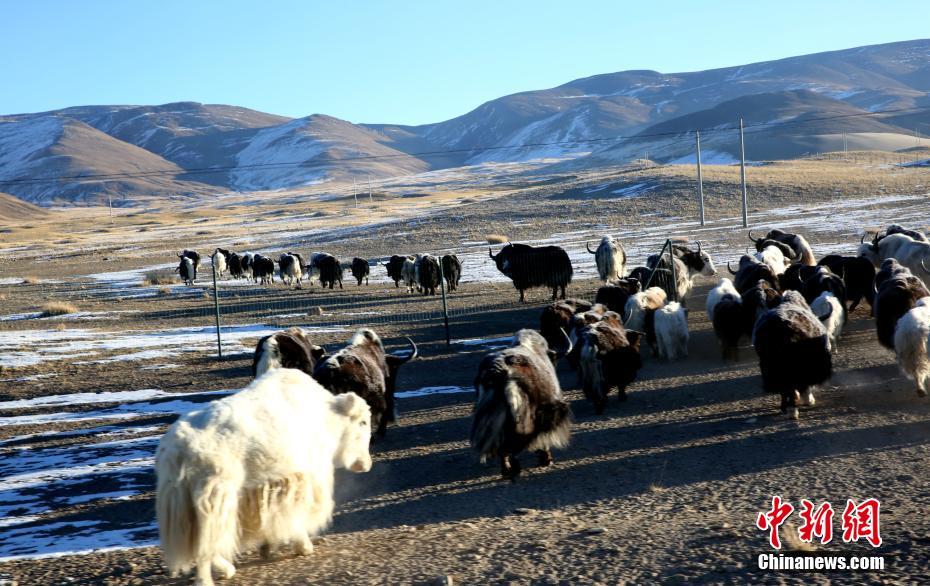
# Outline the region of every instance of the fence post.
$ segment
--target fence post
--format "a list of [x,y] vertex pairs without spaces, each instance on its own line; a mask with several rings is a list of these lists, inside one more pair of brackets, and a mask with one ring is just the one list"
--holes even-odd
[[672,251],[672,239],[666,238],[661,250],[659,252],[659,259],[646,280],[646,284],[642,286],[644,291],[649,288],[655,278],[657,270],[665,254],[666,248],[668,251],[668,261],[671,266],[672,264],[672,281],[675,283],[672,301],[678,301],[678,278],[675,269],[675,257]]
[[745,170],[745,159],[744,138],[744,134],[743,130],[744,126],[742,117],[740,117],[739,127],[740,135],[740,171],[742,195],[742,222],[743,228],[748,228],[748,214],[747,210],[748,204]]
[[669,258],[669,263],[671,267],[672,281],[673,301],[679,301],[678,297],[677,288],[677,273],[673,248],[672,242],[669,238],[667,241]]
[[702,177],[702,171],[700,139],[700,132],[696,130],[696,157],[697,169],[698,189],[699,201],[700,223],[701,227],[705,225],[705,218],[704,201]]
[[447,347],[451,347],[451,339],[448,314],[447,306],[445,282],[442,257],[439,257],[440,281],[441,294],[443,311]]
[[215,316],[215,322],[218,354],[218,358],[222,359],[221,333],[220,332],[220,316],[218,300],[218,292],[215,262],[212,262],[213,293]]

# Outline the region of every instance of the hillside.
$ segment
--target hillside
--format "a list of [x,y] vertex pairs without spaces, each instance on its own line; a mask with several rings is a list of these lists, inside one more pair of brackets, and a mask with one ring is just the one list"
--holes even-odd
[[[231,172],[229,182],[234,188],[242,191],[283,188],[351,177],[365,178],[368,174],[376,178],[427,171],[429,167],[425,162],[381,143],[382,137],[377,133],[336,118],[322,115],[314,115],[306,118],[296,119],[285,124],[258,131],[236,155],[236,170]],[[352,160],[350,165],[343,164],[347,160]]]
[[0,222],[5,223],[11,223],[21,221],[26,221],[44,218],[49,215],[49,211],[24,201],[9,194],[0,192]]
[[[106,194],[114,195],[114,205],[123,205],[127,198],[136,195],[158,197],[206,193],[205,186],[180,179],[181,168],[146,150],[116,139],[77,120],[55,116],[44,116],[8,121],[0,120],[0,182],[24,181],[20,183],[4,183],[4,189],[20,198],[42,205],[57,203],[106,203]],[[82,180],[64,181],[58,179],[80,176],[107,176],[114,174],[121,176],[112,180],[105,177]],[[140,177],[122,177],[126,174],[145,173]]]
[[702,148],[708,162],[721,162],[739,159],[738,121],[741,115],[744,121],[747,157],[754,160],[792,158],[808,153],[829,150],[843,150],[843,133],[854,137],[852,147],[856,150],[892,150],[913,145],[913,136],[905,129],[889,123],[879,117],[863,116],[867,111],[842,101],[808,90],[794,90],[743,96],[720,104],[712,108],[674,118],[649,127],[629,140],[602,148],[586,162],[632,160],[647,152],[650,159],[662,162],[694,162],[694,136],[684,134],[697,129],[705,129],[702,134]]

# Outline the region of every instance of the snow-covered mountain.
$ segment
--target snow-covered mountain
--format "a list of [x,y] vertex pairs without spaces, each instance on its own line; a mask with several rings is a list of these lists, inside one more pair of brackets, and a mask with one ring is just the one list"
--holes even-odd
[[[841,133],[854,134],[854,148],[898,148],[919,124],[930,122],[930,39],[856,48],[699,72],[673,73],[637,70],[590,76],[550,89],[517,93],[492,100],[459,117],[428,125],[355,124],[320,114],[294,120],[234,106],[186,102],[153,106],[84,106],[43,113],[0,116],[0,190],[37,203],[98,202],[104,194],[117,194],[117,201],[129,205],[141,197],[190,196],[230,189],[247,191],[285,188],[339,179],[394,176],[470,164],[556,158],[574,160],[573,165],[612,164],[648,151],[653,158],[670,162],[687,156],[689,149],[672,135],[694,129],[734,125],[740,115],[749,122],[795,121],[805,132],[758,143],[757,157],[791,157],[813,149],[834,148]],[[734,153],[732,137],[711,137],[709,146],[723,161]],[[143,176],[34,182],[62,176],[124,174],[142,171]],[[851,116],[820,120],[833,113],[858,114],[901,109],[897,114],[878,117]]]
[[237,190],[245,191],[282,188],[322,182],[335,178],[370,175],[377,178],[422,172],[429,169],[428,163],[383,144],[384,139],[376,132],[333,117],[314,115],[257,131],[236,155],[236,169],[230,173],[230,184]]
[[185,180],[180,167],[147,150],[119,140],[75,119],[51,115],[26,117],[21,119],[0,119],[0,190],[37,204],[98,203],[105,201],[107,194],[113,197],[115,205],[123,205],[139,196],[154,197],[188,196],[207,193],[205,186]]
[[[663,122],[712,108],[744,96],[778,92],[807,90],[807,96],[814,100],[821,96],[867,111],[911,108],[930,105],[930,40],[917,40],[822,53],[753,64],[696,72],[666,74],[653,71],[627,71],[582,78],[551,89],[518,93],[493,100],[464,115],[447,121],[410,129],[438,146],[453,149],[476,149],[475,157],[502,160],[508,156],[504,149],[482,155],[482,146],[561,142],[565,140],[610,140],[618,136],[634,135]],[[514,149],[515,157],[526,157],[522,149]]]

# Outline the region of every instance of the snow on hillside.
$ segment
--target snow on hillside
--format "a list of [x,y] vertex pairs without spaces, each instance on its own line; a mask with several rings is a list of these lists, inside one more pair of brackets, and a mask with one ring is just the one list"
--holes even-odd
[[60,118],[54,117],[37,117],[8,122],[0,122],[0,179],[15,179],[29,175],[37,167],[41,167],[40,153],[52,145],[59,137],[63,131],[63,124]]
[[234,187],[244,191],[251,190],[274,189],[324,182],[326,175],[326,168],[321,165],[300,166],[295,163],[308,163],[315,157],[323,153],[329,148],[339,148],[310,131],[308,119],[302,118],[284,124],[259,131],[244,149],[237,154],[236,161],[238,168],[230,174],[231,182]]
[[472,165],[493,162],[524,162],[542,159],[554,159],[573,158],[590,154],[591,150],[590,144],[585,141],[595,136],[590,125],[586,119],[589,112],[582,108],[580,113],[575,109],[558,112],[526,126],[513,134],[501,146],[508,148],[496,148],[487,150],[469,159],[466,163]]

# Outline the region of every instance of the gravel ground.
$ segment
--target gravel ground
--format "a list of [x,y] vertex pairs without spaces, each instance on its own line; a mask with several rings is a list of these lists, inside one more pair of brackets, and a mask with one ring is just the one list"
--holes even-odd
[[[401,369],[399,391],[455,386],[462,392],[408,397],[399,400],[400,422],[372,447],[376,466],[366,475],[339,474],[337,518],[312,555],[301,559],[280,551],[270,562],[246,553],[231,584],[564,583],[922,583],[927,570],[930,440],[930,406],[899,373],[892,353],[878,346],[867,306],[854,312],[840,342],[833,379],[796,421],[779,416],[777,397],[762,395],[755,351],[745,346],[737,363],[723,363],[702,307],[711,281],[701,279],[690,302],[690,357],[666,364],[648,356],[625,404],[612,399],[605,416],[595,416],[566,364],[558,369],[576,419],[571,446],[555,453],[554,466],[536,469],[525,455],[526,473],[516,484],[500,481],[496,464],[479,465],[467,446],[472,380],[481,357],[516,329],[536,326],[545,291],[533,291],[528,306],[515,305],[515,292],[508,283],[468,284],[450,298],[452,338],[485,340],[447,347],[436,300],[413,297],[382,283],[330,292],[224,286],[224,326],[300,324],[321,328],[315,338],[334,350],[360,325],[374,325],[391,349],[402,349],[407,334],[420,346],[422,358]],[[41,458],[56,458],[57,467],[100,464],[105,468],[74,478],[0,488],[0,551],[15,556],[35,551],[62,552],[154,542],[151,454],[158,437],[179,412],[215,397],[204,392],[238,389],[250,382],[250,348],[258,334],[231,329],[225,360],[216,360],[209,341],[190,345],[162,343],[181,327],[210,333],[212,303],[201,287],[148,291],[149,297],[133,297],[140,287],[106,285],[78,276],[102,271],[92,252],[69,257],[64,278],[50,261],[34,265],[37,282],[3,286],[4,315],[34,312],[45,302],[65,299],[96,318],[0,321],[0,336],[41,331],[4,344],[2,360],[42,353],[43,361],[0,369],[0,402],[87,392],[118,392],[159,389],[171,395],[97,403],[65,397],[65,404],[0,407],[0,484],[46,468]],[[845,544],[837,537],[818,552],[885,556],[884,571],[805,574],[757,570],[756,555],[772,551],[754,521],[776,494],[798,506],[800,499],[829,500],[837,510],[836,533],[845,499],[880,498],[883,545]],[[836,206],[799,204],[786,195],[779,209],[755,213],[753,225],[780,225],[805,231],[819,255],[839,249],[853,252],[860,227],[891,222],[925,223],[930,211],[926,198]],[[0,579],[26,584],[185,584],[165,576],[157,547],[0,562]],[[461,240],[492,231],[541,240],[561,231],[560,241],[579,255],[585,239],[607,229],[591,222],[565,228],[560,217],[580,218],[591,201],[557,197],[534,209],[515,196],[503,210],[478,204]],[[719,260],[738,257],[747,241],[732,217],[703,229],[655,207],[669,202],[658,198],[649,212],[644,201],[611,203],[618,219],[629,204],[641,215],[624,230],[636,264],[667,235],[701,237]],[[463,211],[451,209],[417,226],[415,244],[400,226],[380,228],[359,241],[357,252],[373,258],[389,250],[442,249],[443,232]],[[72,330],[86,330],[90,339],[111,344],[61,352],[50,360],[54,338],[74,336]],[[590,297],[597,284],[587,278],[593,262],[582,256],[570,295]],[[348,258],[351,234],[317,242],[282,240],[278,246],[332,247]],[[485,270],[481,245],[456,244],[468,271]],[[119,271],[172,260],[139,252],[119,262]],[[162,345],[120,347],[117,339],[160,335]],[[793,526],[781,532],[788,552],[808,549],[790,538]],[[126,354],[148,349],[159,353],[125,359]],[[522,207],[524,216],[503,217]]]

